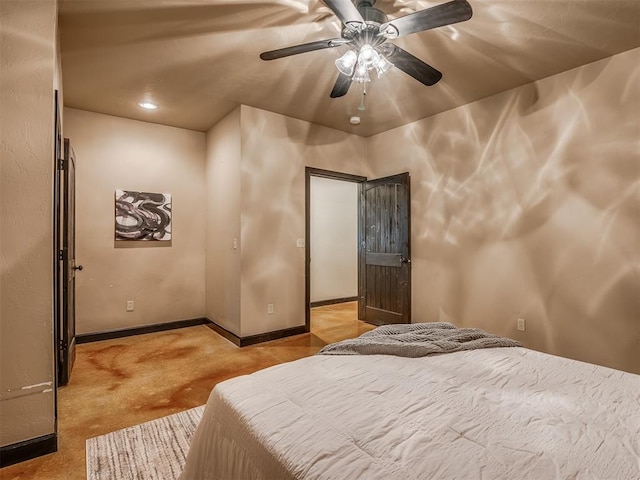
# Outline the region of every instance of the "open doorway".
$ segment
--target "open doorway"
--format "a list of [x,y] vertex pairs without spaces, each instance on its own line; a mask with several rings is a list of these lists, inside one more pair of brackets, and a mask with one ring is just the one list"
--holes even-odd
[[311,255],[310,274],[311,285],[310,298],[310,308],[333,304],[357,301],[357,261],[357,228],[358,184],[351,182],[312,176],[310,188],[310,251]]
[[[312,178],[319,178],[340,183],[349,182],[357,185],[358,195],[357,199],[356,216],[352,221],[357,225],[356,248],[357,262],[355,266],[349,265],[346,270],[351,271],[353,267],[357,273],[357,319],[376,325],[403,323],[411,323],[411,266],[410,243],[410,176],[408,172],[371,180],[359,176],[306,167],[306,252],[305,275],[306,317],[305,321],[306,331],[311,331],[311,305],[315,303],[349,299],[352,291],[349,287],[338,291],[328,289],[339,283],[336,279],[348,276],[339,256],[331,250],[333,241],[336,245],[342,233],[323,240],[329,245],[325,257],[312,258],[313,245],[316,240],[312,231]],[[313,294],[318,296],[312,300],[312,262],[323,263],[325,277]],[[333,205],[329,208],[335,211],[342,208],[349,210],[348,206]],[[336,224],[331,224],[328,228],[337,228]],[[323,299],[320,294],[331,298]],[[327,284],[326,291],[322,284]]]
[[[365,177],[307,167],[306,173],[306,328],[310,331],[311,321],[311,308],[358,301],[358,247],[359,243],[358,210],[361,185],[366,181]],[[357,318],[357,309],[353,314]]]

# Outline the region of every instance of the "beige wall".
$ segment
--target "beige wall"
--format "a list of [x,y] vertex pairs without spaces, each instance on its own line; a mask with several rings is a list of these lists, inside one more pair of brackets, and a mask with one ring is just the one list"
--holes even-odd
[[[411,174],[412,193],[413,321],[450,320],[461,326],[476,326],[521,340],[528,347],[589,362],[640,373],[640,284],[639,280],[640,212],[638,201],[640,140],[640,48],[369,138],[367,149],[377,176],[408,170]],[[516,331],[516,317],[526,319],[527,332]]]
[[239,336],[241,331],[240,302],[240,254],[241,250],[240,237],[240,198],[241,194],[240,175],[241,152],[240,127],[240,107],[238,107],[212,128],[206,135],[206,296],[206,313],[207,317],[226,329]]
[[312,302],[358,296],[358,250],[357,237],[358,215],[358,183],[312,176],[310,180],[310,254],[311,258],[310,271],[310,297]]
[[[365,175],[367,170],[364,160],[365,139],[352,135],[243,105],[232,112],[207,133],[206,174],[207,205],[206,266],[206,311],[209,318],[238,336],[242,337],[305,325],[304,289],[304,248],[296,247],[296,240],[305,238],[305,165],[356,174]],[[274,314],[267,314],[267,306],[274,303]],[[235,238],[237,248],[232,247]]]
[[0,1],[0,141],[0,262],[0,447],[54,432],[53,298],[53,212],[52,208],[54,88],[59,80],[55,77],[56,61],[56,24],[57,6],[55,0],[17,1]]
[[[242,154],[241,173],[242,190],[241,203],[241,239],[242,249],[241,272],[241,335],[245,336],[305,325],[305,278],[304,269],[305,249],[296,247],[296,239],[305,237],[305,166],[315,167],[366,176],[369,171],[364,158],[366,139],[303,121],[243,105],[241,109]],[[274,304],[274,314],[267,315],[268,303]]]
[[[205,222],[205,133],[197,132],[73,109],[65,109],[65,135],[69,137],[76,154],[76,236],[77,260],[85,269],[76,276],[76,320],[78,333],[89,333],[201,317],[205,314],[204,280]],[[171,242],[114,241],[114,189],[167,193],[172,194],[172,238]],[[133,312],[126,312],[126,303],[130,299],[136,304]]]

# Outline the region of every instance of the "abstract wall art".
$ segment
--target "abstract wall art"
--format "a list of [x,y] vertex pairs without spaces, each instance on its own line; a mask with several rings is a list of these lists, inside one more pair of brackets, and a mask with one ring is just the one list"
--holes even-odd
[[172,205],[171,194],[141,192],[125,190],[115,190],[115,240],[171,241],[171,211]]

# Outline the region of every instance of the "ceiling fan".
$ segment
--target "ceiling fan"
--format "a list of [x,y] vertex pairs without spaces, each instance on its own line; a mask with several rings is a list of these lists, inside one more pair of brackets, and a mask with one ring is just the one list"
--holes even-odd
[[442,77],[442,73],[401,48],[385,41],[423,31],[468,20],[472,17],[472,9],[467,0],[454,0],[389,21],[385,13],[373,7],[375,0],[328,0],[323,0],[342,22],[343,26],[340,38],[322,40],[264,52],[259,56],[263,60],[271,60],[322,49],[338,47],[345,45],[352,47],[341,57],[334,62],[340,73],[330,95],[333,98],[344,96],[348,91],[352,82],[365,83],[371,80],[369,72],[375,70],[379,78],[385,74],[393,65],[425,85],[430,86],[436,84]]

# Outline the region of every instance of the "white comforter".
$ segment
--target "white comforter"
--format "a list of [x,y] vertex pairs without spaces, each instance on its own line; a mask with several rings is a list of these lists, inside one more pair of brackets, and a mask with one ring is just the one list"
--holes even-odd
[[640,480],[640,376],[557,357],[518,347],[466,351],[420,358],[403,358],[383,355],[363,356],[314,356],[222,382],[212,391],[202,421],[196,432],[181,480],[231,479],[432,479],[591,479]]

